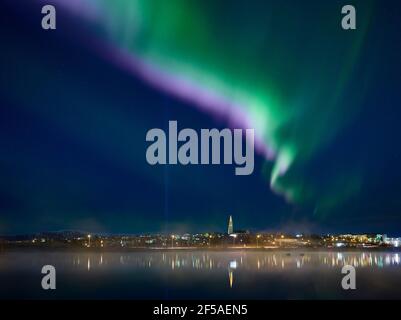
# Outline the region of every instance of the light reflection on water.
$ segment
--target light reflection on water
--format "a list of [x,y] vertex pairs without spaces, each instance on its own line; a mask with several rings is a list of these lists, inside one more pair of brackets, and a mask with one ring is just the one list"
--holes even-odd
[[[340,268],[345,265],[351,265],[357,268],[362,268],[373,267],[380,268],[394,266],[401,267],[400,253],[380,253],[375,252],[347,253],[335,252],[313,253],[286,253],[282,252],[276,253],[262,253],[248,252],[226,253],[222,255],[215,252],[174,252],[150,253],[135,255],[131,253],[120,253],[117,260],[115,255],[106,256],[105,259],[103,254],[97,255],[90,254],[87,258],[87,270],[90,271],[92,262],[98,266],[118,263],[121,265],[127,265],[133,268],[148,269],[160,269],[169,268],[173,271],[179,272],[180,270],[187,269],[199,270],[204,269],[210,270],[217,269],[227,269],[229,287],[233,289],[235,272],[237,269],[250,271],[254,270],[259,272],[264,271],[300,269],[304,268],[321,266],[328,268]],[[72,265],[79,268],[82,253],[72,257]]]
[[88,271],[93,267],[111,264],[127,265],[138,268],[170,268],[177,271],[184,268],[201,269],[219,269],[223,268],[252,270],[291,269],[296,268],[298,269],[310,266],[323,266],[328,268],[339,267],[346,265],[351,265],[355,267],[376,267],[381,268],[391,266],[401,266],[400,253],[342,253],[338,252],[310,253],[249,253],[243,252],[219,254],[215,252],[193,252],[189,253],[185,252],[174,253],[170,252],[166,253],[154,252],[156,253],[141,253],[137,254],[131,253],[106,254],[78,253],[71,256],[71,262],[74,267],[79,267],[83,256],[87,257],[85,259]]
[[[368,298],[384,297],[401,298],[401,277],[401,253],[372,251],[360,252],[290,251],[210,251],[192,250],[150,251],[114,252],[58,251],[40,252],[11,252],[0,254],[0,281],[5,289],[0,288],[0,298],[11,297],[18,298],[23,292],[23,297],[41,297],[45,295],[37,285],[42,265],[48,264],[56,266],[59,284],[56,296],[74,298],[78,295],[84,298],[107,298],[111,297],[124,298],[171,298],[171,296],[181,298],[282,298],[332,298],[345,297],[340,285],[342,265],[353,265],[357,270],[357,283],[363,290],[356,292],[355,297]],[[32,285],[26,285],[20,281],[21,277]],[[89,289],[96,286],[96,290]]]

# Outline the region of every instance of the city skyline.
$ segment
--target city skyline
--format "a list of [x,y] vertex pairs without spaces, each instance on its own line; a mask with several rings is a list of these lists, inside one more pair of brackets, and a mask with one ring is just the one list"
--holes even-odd
[[[276,231],[251,231],[248,229],[235,229],[232,215],[229,215],[226,232],[222,232],[211,230],[202,232],[192,233],[187,231],[177,232],[151,232],[119,234],[111,234],[93,233],[75,230],[65,230],[50,232],[41,232],[32,234],[5,236],[0,234],[0,240],[6,240],[10,243],[17,242],[22,239],[27,239],[33,243],[47,243],[46,239],[55,240],[87,240],[87,246],[90,247],[91,239],[113,239],[121,237],[121,241],[128,239],[140,238],[142,241],[144,238],[151,239],[144,242],[150,244],[154,241],[161,241],[165,247],[171,238],[172,248],[174,241],[185,240],[187,244],[196,239],[200,244],[204,244],[205,238],[210,247],[211,239],[220,239],[220,244],[229,245],[232,241],[234,245],[238,236],[244,244],[251,243],[256,241],[257,248],[260,240],[261,244],[266,241],[266,236],[273,245],[277,242],[279,243],[285,240],[292,245],[296,244],[309,245],[305,239],[309,239],[308,242],[317,240],[316,244],[322,245],[321,240],[328,241],[333,245],[340,243],[337,247],[360,244],[364,245],[366,244],[389,245],[398,248],[401,244],[401,237],[390,237],[385,233],[370,232],[360,233],[329,233],[325,234],[311,233],[292,233]],[[100,245],[103,247],[103,240]]]
[[305,229],[302,225],[297,227],[295,224],[290,228],[286,227],[282,228],[276,227],[254,228],[250,228],[245,225],[240,225],[239,228],[235,228],[233,215],[228,215],[228,220],[226,217],[226,226],[220,225],[209,228],[204,228],[195,230],[187,229],[181,225],[179,228],[164,228],[157,230],[145,230],[122,232],[114,231],[114,232],[98,230],[94,230],[83,226],[76,228],[69,228],[54,230],[48,228],[44,228],[28,232],[17,232],[13,233],[9,232],[0,233],[0,237],[26,236],[28,235],[43,234],[74,233],[100,235],[105,235],[116,236],[120,235],[124,236],[151,235],[170,235],[174,234],[178,235],[187,234],[199,234],[210,233],[231,235],[237,233],[268,234],[283,234],[293,236],[301,234],[306,235],[315,235],[320,236],[346,234],[354,235],[359,234],[380,234],[389,235],[397,238],[400,234],[396,232],[386,232],[386,230],[381,230],[375,229],[354,231],[354,230],[345,228],[341,231],[330,231],[332,230],[319,231],[319,228],[314,229],[310,228]]

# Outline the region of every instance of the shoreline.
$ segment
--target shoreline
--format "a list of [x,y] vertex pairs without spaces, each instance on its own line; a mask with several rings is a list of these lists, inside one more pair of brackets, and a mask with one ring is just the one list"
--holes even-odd
[[199,252],[205,251],[212,252],[259,252],[268,253],[272,252],[295,253],[299,254],[313,252],[378,252],[401,252],[401,248],[376,247],[358,248],[327,248],[323,247],[311,248],[265,248],[243,247],[215,247],[211,248],[193,247],[158,248],[149,248],[145,247],[141,248],[96,248],[48,247],[5,247],[0,249],[0,253],[13,252],[69,252],[92,253],[108,253],[119,252],[123,253],[148,252]]

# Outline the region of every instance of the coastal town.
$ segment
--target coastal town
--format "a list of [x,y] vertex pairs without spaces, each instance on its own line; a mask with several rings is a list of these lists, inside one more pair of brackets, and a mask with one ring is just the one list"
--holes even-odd
[[232,249],[257,249],[326,248],[398,248],[401,244],[401,237],[389,237],[385,234],[374,233],[358,234],[327,234],[323,235],[311,234],[292,234],[276,232],[251,232],[247,230],[235,230],[233,226],[233,220],[230,215],[228,223],[227,232],[214,232],[173,234],[160,233],[156,234],[112,235],[73,231],[45,232],[37,234],[25,235],[0,236],[0,248],[30,247],[41,248],[67,248],[130,249],[189,249],[200,248],[205,249],[209,248]]

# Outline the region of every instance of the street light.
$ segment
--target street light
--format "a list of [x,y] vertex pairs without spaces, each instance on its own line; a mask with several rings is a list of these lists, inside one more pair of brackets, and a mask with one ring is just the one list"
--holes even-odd
[[88,236],[87,235],[88,239],[89,242],[88,247],[92,246],[91,245],[90,240],[91,242],[91,236],[89,233]]
[[257,238],[257,249],[258,247],[258,243],[259,239],[261,236],[259,233],[256,238]]
[[172,246],[171,245],[172,249],[174,245],[174,240],[175,236],[173,235],[171,235],[171,240],[172,238],[171,242]]

